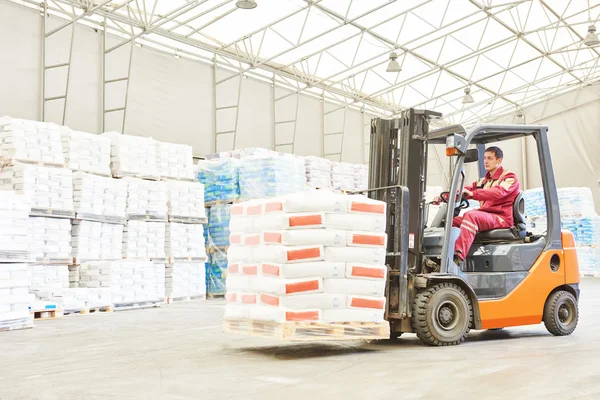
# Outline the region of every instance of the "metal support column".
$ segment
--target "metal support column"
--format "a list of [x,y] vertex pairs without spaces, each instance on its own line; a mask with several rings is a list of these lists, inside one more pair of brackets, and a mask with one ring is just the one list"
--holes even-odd
[[[214,152],[231,151],[236,148],[236,142],[239,119],[239,109],[243,79],[247,79],[244,75],[239,75],[237,85],[237,91],[233,94],[232,89],[231,80],[225,80],[222,82],[217,81],[217,63],[215,54],[215,62],[213,66],[213,91],[214,95],[213,99],[215,114],[215,141]],[[233,120],[233,124],[231,124],[230,114],[230,110],[235,110],[235,116]],[[231,136],[230,144],[226,139]],[[228,91],[228,85],[231,86]]]
[[[274,150],[280,152],[284,152],[293,154],[295,149],[295,144],[300,98],[299,94],[292,96],[285,95],[278,98],[275,94],[276,93],[275,86],[273,86],[274,102]],[[290,109],[290,108],[294,110],[292,115],[285,111]],[[290,107],[285,107],[286,102]]]

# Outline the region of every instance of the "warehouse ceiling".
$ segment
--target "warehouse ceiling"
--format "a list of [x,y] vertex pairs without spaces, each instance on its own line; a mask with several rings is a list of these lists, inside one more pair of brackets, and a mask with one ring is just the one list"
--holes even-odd
[[[597,21],[600,15],[600,0],[260,0],[256,0],[257,7],[253,9],[237,8],[235,0],[47,0],[48,9],[67,14],[81,22],[105,23],[109,31],[134,40],[140,45],[146,44],[170,51],[173,55],[211,60],[240,74],[261,76],[299,92],[306,92],[362,107],[367,110],[392,115],[407,107],[427,108],[442,112],[448,123],[473,123],[511,112],[516,113],[523,107],[584,85],[595,84],[600,76],[600,48],[585,42],[589,26]],[[401,72],[387,72],[391,52],[396,54]],[[465,98],[465,89],[470,90],[473,102]]]

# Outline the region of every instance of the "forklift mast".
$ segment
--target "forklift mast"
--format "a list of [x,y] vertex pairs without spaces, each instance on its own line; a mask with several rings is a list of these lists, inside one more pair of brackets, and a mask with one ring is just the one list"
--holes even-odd
[[407,109],[402,112],[399,118],[389,120],[377,118],[372,120],[370,142],[369,197],[386,202],[389,211],[387,224],[388,244],[387,254],[388,278],[387,292],[388,306],[386,318],[391,321],[405,319],[411,315],[409,300],[412,296],[412,286],[410,275],[421,272],[423,233],[425,223],[425,194],[428,158],[426,136],[429,130],[429,120],[433,117],[442,117],[439,113],[422,110]]

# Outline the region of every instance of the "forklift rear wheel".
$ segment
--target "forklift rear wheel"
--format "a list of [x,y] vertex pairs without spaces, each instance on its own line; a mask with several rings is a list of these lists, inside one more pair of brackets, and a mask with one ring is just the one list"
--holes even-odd
[[434,346],[447,346],[460,344],[464,341],[469,330],[473,312],[470,298],[462,288],[452,283],[439,283],[417,293],[414,300],[412,319],[413,328],[418,337],[424,344]]
[[578,308],[577,301],[574,295],[567,291],[555,291],[548,298],[544,310],[544,315],[543,320],[546,327],[549,332],[556,336],[563,336],[570,335],[576,328],[578,321]]

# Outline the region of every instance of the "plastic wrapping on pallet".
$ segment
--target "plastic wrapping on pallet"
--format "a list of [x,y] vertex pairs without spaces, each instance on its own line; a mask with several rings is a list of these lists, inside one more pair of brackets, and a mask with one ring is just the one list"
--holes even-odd
[[127,176],[132,176],[152,178],[159,178],[160,175],[157,163],[157,141],[151,138],[126,135],[115,132],[106,132],[101,135],[111,140],[111,168],[113,175],[118,177]]
[[355,165],[350,163],[342,162],[338,162],[332,161],[331,166],[332,164],[332,188],[337,189],[348,191],[355,191],[355,186],[354,171]]
[[577,246],[596,246],[600,247],[600,216],[594,215],[596,216],[574,217],[570,217],[566,216],[561,218],[561,223],[562,229],[566,229],[573,233],[575,241]]
[[355,164],[354,167],[354,189],[357,191],[364,190],[368,189],[368,165],[362,164]]
[[33,121],[7,117],[0,118],[0,158],[4,161],[10,163],[16,161],[37,162],[61,165],[65,162],[63,151],[59,126],[53,123]]
[[[362,196],[352,196],[319,191],[280,197],[274,200],[260,200],[238,204],[232,209],[231,228],[232,243],[228,249],[227,300],[224,325],[225,331],[261,335],[288,340],[318,340],[385,337],[390,332],[384,320],[386,271],[385,261],[386,247],[385,224],[380,221],[385,215],[385,204]],[[267,218],[277,222],[277,231],[265,230]],[[338,221],[360,219],[360,227]],[[333,226],[327,223],[329,218],[335,222]],[[289,222],[294,218],[303,218],[293,223]],[[283,210],[299,210],[295,214]]]
[[142,261],[123,260],[119,261],[97,261],[80,264],[80,287],[95,288],[110,288],[113,304],[129,302],[163,301],[165,296],[165,264],[156,263],[149,261]]
[[32,327],[32,319],[29,312],[29,277],[27,264],[23,263],[4,263],[0,265],[0,331]]
[[576,249],[578,260],[579,270],[580,274],[585,275],[600,275],[600,247],[584,246],[577,246]]
[[211,295],[221,295],[225,293],[225,278],[227,273],[228,267],[227,255],[225,251],[217,250],[209,254],[208,262],[206,268],[206,277],[207,293]]
[[113,179],[109,177],[104,177],[82,172],[73,172],[73,192],[74,210],[82,218],[109,218],[124,219],[126,216],[127,192],[127,181],[120,179]]
[[166,266],[166,296],[174,298],[205,296],[207,291],[206,284],[206,270],[204,262],[175,262]]
[[303,158],[296,156],[287,154],[276,155],[249,156],[241,159],[239,163],[239,182],[240,198],[244,200],[275,197],[293,193],[302,192],[305,188],[305,163]]
[[166,235],[165,248],[166,256],[173,259],[193,259],[205,261],[206,257],[206,250],[204,244],[203,226],[200,224],[195,224],[175,223],[171,222],[166,225]]
[[314,188],[323,189],[329,189],[332,187],[331,174],[331,161],[324,158],[313,156],[304,157],[305,163],[306,186],[310,189]]
[[197,180],[204,185],[205,202],[211,202],[220,201],[227,202],[237,200],[239,196],[238,171],[239,160],[230,158],[225,158],[205,161],[200,159],[197,164]]
[[[558,198],[561,217],[578,216],[592,216],[596,214],[592,193],[590,188],[586,187],[567,187],[558,189]],[[545,196],[542,187],[524,191],[525,207],[525,214],[530,218],[545,216],[547,215],[545,200]]]
[[146,216],[163,220],[167,219],[168,210],[167,203],[167,182],[159,182],[129,177],[124,179],[127,185],[127,192],[126,213],[129,217],[136,216]]
[[123,234],[124,226],[119,224],[106,223],[82,220],[84,221],[73,221],[71,233],[72,256],[79,262],[93,260],[117,260],[122,258]]
[[39,208],[72,212],[74,207],[73,202],[73,190],[72,171],[64,168],[45,167],[36,165],[26,164],[17,164],[17,165],[6,167],[0,173],[0,189],[5,190],[13,190],[17,193],[27,195],[30,200],[31,208]]
[[27,196],[21,195],[9,190],[0,190],[0,260],[4,262],[12,260],[21,261],[28,261],[30,257],[29,214],[30,210],[29,200]]
[[171,216],[191,218],[206,218],[206,216],[204,201],[204,185],[198,182],[170,181],[166,183],[168,203],[168,215]]
[[32,258],[41,262],[48,261],[59,261],[70,262],[72,250],[71,247],[71,221],[67,219],[39,217],[30,217],[29,221],[30,225],[31,246],[30,249]]
[[161,142],[157,142],[157,164],[161,177],[173,179],[194,180],[194,168],[192,150],[192,146],[181,144],[177,144]]
[[231,205],[224,204],[226,205],[214,205],[210,207],[210,210],[208,224],[208,242],[209,246],[221,247],[225,247],[229,245],[229,240],[230,232],[229,228],[231,216]]
[[139,259],[166,259],[165,249],[166,231],[166,222],[141,221],[137,220],[129,220],[126,225],[123,231],[123,244],[122,253],[124,258]]
[[68,265],[57,265],[35,264],[28,265],[29,287],[29,292],[35,294],[37,299],[49,301],[54,297],[61,296],[64,290],[69,288],[69,270]]
[[81,171],[106,176],[111,176],[110,162],[111,160],[111,140],[107,137],[95,134],[77,131],[71,129],[65,126],[60,128],[62,143],[62,147],[64,155],[66,167],[74,171]]

